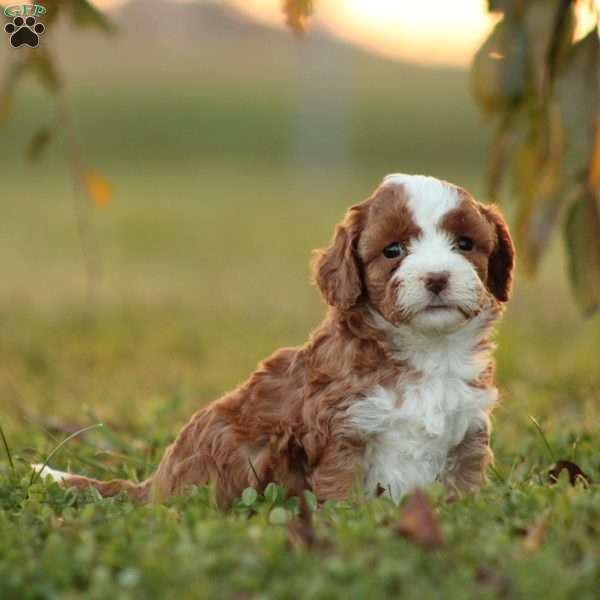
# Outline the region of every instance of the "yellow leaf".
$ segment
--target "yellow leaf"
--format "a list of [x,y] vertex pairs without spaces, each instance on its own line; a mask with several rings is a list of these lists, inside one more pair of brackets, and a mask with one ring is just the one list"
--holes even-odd
[[112,200],[112,186],[106,178],[96,171],[89,169],[84,172],[82,176],[82,182],[86,192],[90,198],[97,207],[104,207]]
[[600,190],[600,111],[597,117],[595,143],[595,148],[590,169],[590,187],[593,189]]

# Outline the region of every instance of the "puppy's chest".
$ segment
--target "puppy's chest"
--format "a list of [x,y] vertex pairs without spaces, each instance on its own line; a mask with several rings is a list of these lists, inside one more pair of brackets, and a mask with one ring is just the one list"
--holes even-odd
[[366,441],[365,464],[366,468],[365,489],[370,495],[380,488],[397,501],[410,490],[438,480],[446,468],[449,451],[461,442],[469,430],[487,426],[489,409],[496,400],[497,393],[495,389],[481,389],[470,384],[471,379],[466,377],[463,369],[452,370],[443,366],[421,373],[415,377],[401,377],[392,385],[380,386],[368,391],[355,402],[350,410],[350,417],[354,428],[359,430]]

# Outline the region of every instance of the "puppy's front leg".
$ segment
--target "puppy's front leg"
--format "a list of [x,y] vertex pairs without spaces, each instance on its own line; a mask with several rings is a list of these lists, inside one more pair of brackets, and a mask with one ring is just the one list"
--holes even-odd
[[364,478],[364,467],[363,462],[364,448],[360,442],[352,440],[343,440],[330,443],[323,451],[321,458],[308,477],[309,484],[318,501],[323,502],[327,500],[343,500],[348,498],[355,486],[360,485]]
[[461,443],[452,449],[448,455],[447,468],[443,480],[450,494],[450,498],[456,498],[479,488],[487,482],[485,471],[489,465],[493,464],[494,456],[489,444],[490,440],[489,426],[487,424],[483,427],[468,431]]

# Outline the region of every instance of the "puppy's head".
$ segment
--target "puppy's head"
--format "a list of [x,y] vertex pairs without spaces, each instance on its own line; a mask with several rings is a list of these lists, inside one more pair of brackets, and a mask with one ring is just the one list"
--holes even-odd
[[506,302],[510,295],[514,262],[514,249],[506,223],[496,208],[480,205],[465,190],[431,177],[402,175],[389,175],[369,199],[349,209],[343,221],[337,228],[331,246],[317,254],[314,275],[326,301],[331,305],[345,311],[367,304],[393,325],[406,324],[419,330],[441,332],[455,330],[479,313],[484,306]]

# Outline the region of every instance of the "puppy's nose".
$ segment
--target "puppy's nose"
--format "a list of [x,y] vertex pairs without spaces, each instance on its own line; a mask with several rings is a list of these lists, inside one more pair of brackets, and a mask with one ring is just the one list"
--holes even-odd
[[426,275],[424,280],[424,284],[427,290],[431,292],[436,295],[442,292],[448,285],[449,278],[449,274],[446,270],[442,272],[431,272]]

